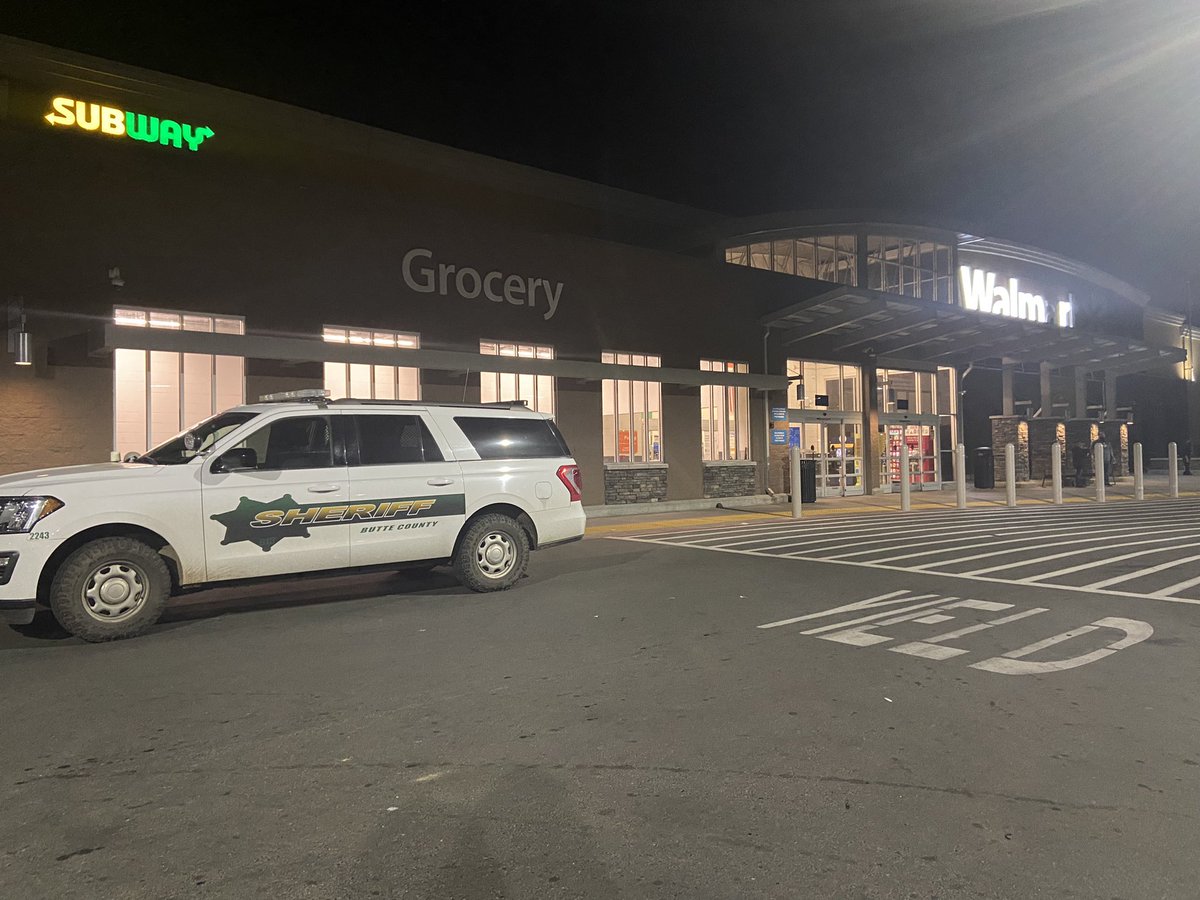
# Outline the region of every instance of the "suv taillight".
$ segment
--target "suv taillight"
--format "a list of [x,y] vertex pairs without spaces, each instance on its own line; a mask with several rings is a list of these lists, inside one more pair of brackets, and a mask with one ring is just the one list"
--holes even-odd
[[567,488],[572,502],[581,501],[583,483],[581,471],[578,465],[563,465],[558,468],[557,475],[560,480]]

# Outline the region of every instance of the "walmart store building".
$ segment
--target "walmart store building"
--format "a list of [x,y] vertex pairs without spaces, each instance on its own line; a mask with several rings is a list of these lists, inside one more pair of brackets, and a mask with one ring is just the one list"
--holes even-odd
[[[18,40],[0,38],[0,215],[6,224],[0,295],[7,313],[8,355],[0,355],[1,471],[103,461],[156,444],[217,410],[276,391],[326,387],[336,396],[463,402],[520,399],[555,416],[584,469],[587,505],[714,500],[783,490],[789,443],[820,459],[823,493],[889,491],[905,477],[924,490],[950,479],[952,446],[1019,444],[1019,478],[1043,478],[1052,440],[1076,443],[1106,429],[1116,441],[1144,440],[1150,456],[1164,456],[1167,441],[1200,438],[1200,395],[1184,320],[1155,309],[1140,290],[1085,264],[970,230],[885,214],[803,213],[737,220],[443,147],[287,106]],[[900,444],[910,448],[909,472],[899,471]]]

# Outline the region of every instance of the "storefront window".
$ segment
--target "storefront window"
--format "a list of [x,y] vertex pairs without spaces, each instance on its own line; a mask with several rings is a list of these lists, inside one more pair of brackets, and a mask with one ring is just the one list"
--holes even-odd
[[[323,365],[325,386],[333,399],[352,397],[359,399],[398,400],[420,400],[420,372],[419,368],[355,363],[327,362]],[[388,348],[419,349],[419,334],[401,333],[325,325],[322,338],[329,343]]]
[[880,413],[908,413],[914,415],[934,415],[938,412],[935,400],[935,373],[885,369],[879,369],[878,374],[879,408]]
[[[749,388],[718,385],[701,385],[701,398],[702,457],[705,461],[750,460],[749,423]],[[748,373],[748,364],[721,360],[701,360],[700,371]]]
[[861,370],[856,366],[789,359],[787,363],[787,375],[789,379],[788,406],[793,409],[800,409],[855,412],[861,410]]
[[853,235],[820,235],[760,242],[726,248],[725,262],[853,286],[857,285],[857,238]]
[[867,287],[884,292],[948,303],[952,302],[951,247],[929,241],[896,237],[870,236],[866,239],[867,249]]
[[[614,379],[603,379],[602,384],[604,458],[606,462],[662,462],[661,382]],[[605,352],[602,356],[602,362],[608,364],[661,367],[661,359],[658,355]]]
[[[118,349],[114,356],[114,449],[121,454],[144,451],[169,439],[187,427],[226,409],[244,403],[244,361],[242,357],[206,354]],[[114,321],[117,325],[224,334],[244,334],[244,320],[240,318],[123,307],[114,309]]]
[[[555,389],[553,376],[516,373],[480,372],[481,403],[523,401],[530,409],[551,415],[555,415]],[[555,359],[553,346],[512,343],[494,341],[480,341],[480,354],[487,355],[531,359],[551,360]]]

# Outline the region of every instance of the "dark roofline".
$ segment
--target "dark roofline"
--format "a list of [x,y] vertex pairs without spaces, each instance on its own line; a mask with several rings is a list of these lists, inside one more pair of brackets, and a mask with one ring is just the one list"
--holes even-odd
[[[258,125],[301,125],[297,141],[347,149],[385,161],[492,188],[686,229],[696,229],[721,219],[721,215],[692,207],[439,144],[273,100],[59,48],[0,34],[0,77],[32,73],[36,77],[52,76],[125,95],[166,99],[182,96],[198,97],[231,113],[230,117]],[[307,136],[316,133],[319,141]]]

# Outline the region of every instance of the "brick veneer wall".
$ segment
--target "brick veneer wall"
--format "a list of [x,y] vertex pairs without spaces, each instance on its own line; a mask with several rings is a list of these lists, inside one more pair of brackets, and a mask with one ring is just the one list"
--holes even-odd
[[757,474],[757,464],[750,462],[745,463],[733,463],[705,464],[703,478],[703,490],[705,498],[715,498],[752,495],[756,492]]
[[663,501],[667,496],[668,469],[667,465],[639,466],[628,465],[612,466],[606,465],[604,471],[604,504],[618,504]]

